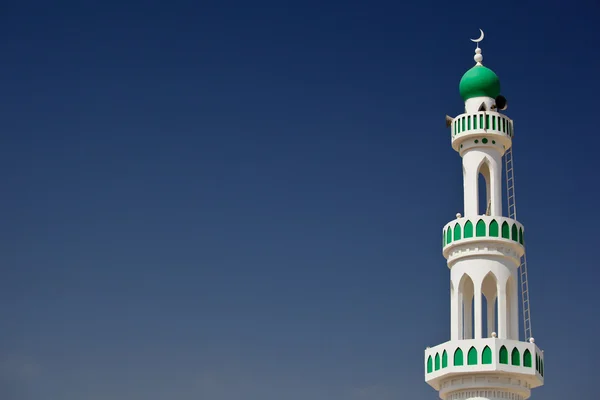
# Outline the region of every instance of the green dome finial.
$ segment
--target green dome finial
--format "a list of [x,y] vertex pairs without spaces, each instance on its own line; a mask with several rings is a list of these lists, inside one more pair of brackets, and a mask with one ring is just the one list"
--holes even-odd
[[476,61],[476,65],[465,73],[460,81],[459,88],[460,94],[464,101],[476,97],[487,97],[496,98],[500,93],[500,82],[498,76],[490,69],[482,65],[483,58],[479,44],[485,35],[480,28],[481,36],[477,39],[470,39],[477,44],[474,59]]

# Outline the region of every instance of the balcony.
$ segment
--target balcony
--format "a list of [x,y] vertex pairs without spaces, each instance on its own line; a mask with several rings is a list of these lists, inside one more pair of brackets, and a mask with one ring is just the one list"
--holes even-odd
[[473,140],[475,144],[492,146],[496,145],[506,149],[510,147],[512,138],[514,133],[513,128],[513,121],[505,115],[495,112],[487,111],[489,112],[466,113],[455,117],[451,125],[451,136],[453,148],[457,151],[463,149],[461,145],[469,139]]

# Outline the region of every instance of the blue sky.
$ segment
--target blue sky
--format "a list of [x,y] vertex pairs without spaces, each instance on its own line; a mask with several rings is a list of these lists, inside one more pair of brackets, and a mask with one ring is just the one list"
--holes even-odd
[[463,209],[460,157],[451,149],[443,115],[463,112],[457,83],[472,63],[474,45],[468,39],[484,28],[483,63],[498,72],[515,126],[516,188],[519,220],[526,226],[534,337],[546,355],[546,385],[533,395],[548,400],[597,393],[588,377],[600,355],[595,341],[600,323],[597,317],[598,175],[597,149],[600,144],[598,110],[600,56],[597,51],[599,6],[592,1],[550,2],[337,2],[325,1],[117,2],[65,1],[55,4],[44,2],[4,3],[0,19],[0,118],[2,179],[0,246],[0,397],[9,400],[153,400],[157,399],[258,400],[297,400],[436,399],[436,393],[423,382],[423,349],[449,339],[449,272],[440,251],[441,227]]

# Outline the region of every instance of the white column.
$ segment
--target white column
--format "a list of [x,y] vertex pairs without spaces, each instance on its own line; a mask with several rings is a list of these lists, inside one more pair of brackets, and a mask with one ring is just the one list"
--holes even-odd
[[473,169],[471,164],[468,159],[466,154],[464,159],[463,157],[463,163],[464,175],[463,179],[464,193],[464,211],[465,217],[475,216],[478,215],[478,204],[477,175],[477,171]]
[[451,311],[450,317],[451,329],[451,340],[459,340],[459,326],[458,320],[459,316],[458,307],[458,290],[454,290],[452,282],[451,283],[451,292],[450,290],[451,298]]
[[[519,315],[518,310],[518,293],[517,286],[518,278],[516,275],[516,269],[513,273],[513,285],[510,292],[511,300],[511,312],[510,331],[511,339],[515,340],[519,340],[519,326],[518,319]],[[524,338],[524,340],[528,340],[530,338]]]
[[495,304],[496,296],[491,297],[493,298],[486,298],[487,302],[487,326],[488,328],[487,337],[491,337],[493,332],[495,331]]
[[475,334],[474,339],[478,339],[482,338],[482,302],[481,283],[478,282],[475,286],[474,297],[474,314]]
[[508,337],[508,317],[506,289],[506,282],[499,279],[497,284],[498,300],[498,338],[505,339]]
[[456,290],[456,294],[455,298],[456,304],[455,304],[457,312],[456,324],[457,338],[459,340],[464,339],[464,316],[463,305],[464,297],[460,290]]
[[502,159],[499,155],[493,158],[490,163],[490,169],[491,187],[490,185],[491,201],[492,205],[491,210],[491,215],[496,216],[502,216]]

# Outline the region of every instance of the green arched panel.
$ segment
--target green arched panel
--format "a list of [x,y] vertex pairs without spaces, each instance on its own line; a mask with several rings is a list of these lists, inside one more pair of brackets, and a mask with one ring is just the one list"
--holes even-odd
[[515,347],[512,352],[511,355],[511,364],[515,366],[520,366],[520,353],[516,347]]
[[513,223],[512,228],[512,240],[514,241],[518,241],[518,229],[515,223],[514,225]]
[[492,364],[492,352],[489,346],[485,346],[482,353],[482,364]]
[[440,357],[438,352],[435,356],[434,367],[436,371],[440,369]]
[[473,225],[471,221],[467,221],[464,226],[464,238],[469,238],[473,237]]
[[449,227],[446,234],[446,244],[450,244],[452,241],[452,229]]
[[476,347],[471,347],[469,351],[468,350],[467,363],[469,365],[477,365],[477,350],[474,348]]
[[519,228],[519,241],[522,246],[524,243],[523,236],[523,232],[522,228]]
[[508,352],[505,346],[503,346],[500,348],[499,355],[499,362],[502,364],[508,364]]
[[464,358],[462,350],[459,348],[458,347],[454,354],[454,366],[460,366],[464,365]]
[[523,366],[526,367],[532,367],[532,357],[531,353],[528,349],[526,350],[525,351],[523,357]]
[[446,351],[445,349],[442,355],[442,368],[446,368],[448,365],[448,356]]
[[461,239],[461,227],[459,223],[456,223],[454,227],[454,241],[456,241]]
[[539,355],[536,354],[536,370],[539,371],[539,359],[540,361]]
[[476,235],[477,237],[481,237],[486,236],[486,227],[485,222],[481,219],[477,222],[476,227]]
[[429,356],[427,360],[427,373],[431,373],[433,369],[432,360],[431,356]]
[[544,374],[544,366],[543,359],[540,358],[540,373],[542,376],[543,378]]
[[492,220],[489,227],[489,236],[496,237],[500,236],[499,235],[499,228],[498,224],[496,220]]
[[505,220],[502,225],[502,238],[510,239],[510,229],[509,225]]

